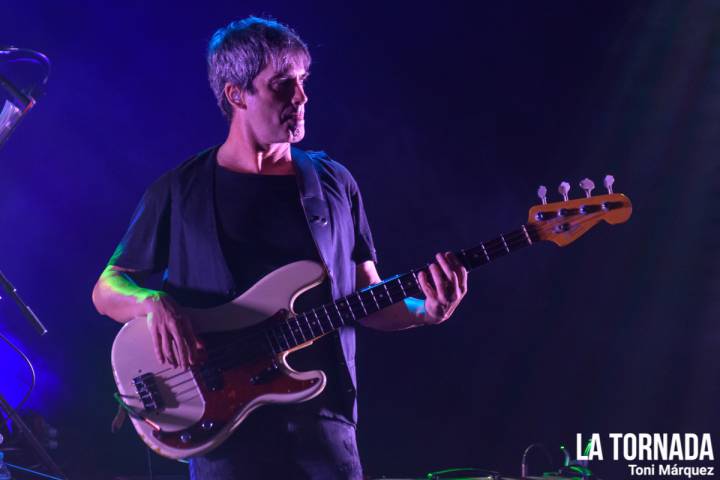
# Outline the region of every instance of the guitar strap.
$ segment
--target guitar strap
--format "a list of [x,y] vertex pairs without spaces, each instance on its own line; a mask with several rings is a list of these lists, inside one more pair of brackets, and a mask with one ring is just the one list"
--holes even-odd
[[332,273],[328,267],[332,261],[328,256],[332,246],[332,240],[329,219],[329,208],[324,194],[316,167],[311,157],[305,151],[292,147],[292,159],[296,169],[298,186],[303,209],[320,257],[325,267],[331,283],[333,296],[337,296],[336,285]]

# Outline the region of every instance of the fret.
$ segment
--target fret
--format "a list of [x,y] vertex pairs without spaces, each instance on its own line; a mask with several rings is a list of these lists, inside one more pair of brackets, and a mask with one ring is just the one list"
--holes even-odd
[[[507,233],[501,236],[503,242],[509,249],[508,253],[512,253],[513,249],[518,248],[526,244],[523,238],[518,238],[519,231],[512,231],[514,232]],[[520,242],[518,245],[518,240]]]
[[[344,297],[344,302],[346,308],[347,306],[347,311],[349,311],[353,318],[351,319],[354,321],[357,319],[355,314],[350,305],[347,297]],[[340,304],[344,303],[341,301],[340,300]]]
[[[388,306],[387,300],[383,298],[383,294],[380,292],[377,297],[380,301],[382,306],[381,308]],[[384,286],[384,284],[378,284],[376,287],[379,291],[379,287],[382,285]]]
[[370,315],[378,311],[380,309],[375,302],[372,292],[366,289],[362,289],[359,293],[361,300],[362,298],[363,305],[365,309],[368,313]]
[[281,329],[282,325],[278,326],[280,327],[276,327],[279,329],[279,333],[282,335],[282,340],[284,340],[285,345],[284,350],[286,350],[290,348],[290,343],[282,328]]
[[522,225],[521,228],[526,238],[528,245],[532,245],[533,243],[530,237],[525,225]]
[[330,313],[327,309],[325,305],[323,305],[324,316],[322,317],[328,322],[329,326],[328,330],[330,331],[335,330],[336,326],[332,320]]
[[407,299],[408,295],[405,290],[402,283],[402,277],[399,277],[397,280],[398,283],[402,292],[403,297]]
[[337,327],[332,320],[331,316],[325,305],[322,306],[322,307],[331,326],[331,330],[335,329]]
[[526,225],[526,230],[528,233],[528,235],[534,244],[535,243],[541,241],[541,238],[537,231],[536,226],[532,225]]
[[484,254],[486,258],[488,263],[491,261],[490,257],[488,253],[484,244],[482,243],[480,243],[480,245]]
[[306,313],[302,313],[301,315],[303,316],[306,324],[307,324],[310,334],[310,338],[314,338],[316,335],[312,328],[312,327],[309,321]]
[[392,290],[393,299],[395,304],[407,297],[401,281],[397,281],[392,283],[389,288]]
[[305,332],[302,328],[302,323],[300,323],[300,318],[296,316],[295,319],[295,325],[297,325],[298,329],[298,331],[303,338],[303,343],[307,342],[308,338],[313,338],[312,332],[310,332],[310,336],[309,337],[305,336]]
[[421,290],[423,289],[420,287],[420,283],[417,274],[417,272],[413,270],[412,272],[411,272],[415,281],[415,282]]
[[355,294],[359,301],[362,308],[366,317],[367,316],[369,315],[367,310],[364,304],[363,300],[360,295],[360,292],[356,292]]
[[316,309],[313,309],[312,311],[316,319],[320,329],[321,334],[322,334],[326,333],[322,325],[322,323],[319,316],[318,315]]
[[286,326],[293,340],[293,346],[297,346],[299,343],[292,330],[292,328],[287,321],[285,321],[280,324]]
[[405,288],[407,292],[408,296],[412,296],[420,292],[421,292],[419,285],[417,285],[410,276],[407,276],[405,283]]
[[480,245],[472,248],[466,252],[466,258],[469,258],[470,268],[475,268],[478,266],[483,265],[489,262],[489,257],[484,249],[484,246]]
[[374,294],[373,289],[374,288],[370,288],[369,291],[378,310],[381,310],[381,308]]
[[389,303],[390,305],[394,303],[387,287],[387,282],[382,283],[389,301]]
[[286,320],[290,329],[293,334],[294,338],[301,339],[297,344],[305,343],[305,336],[303,331],[297,318],[293,317]]
[[314,318],[311,318],[311,309],[300,314],[301,315],[303,315],[313,337],[318,335],[315,330],[320,330],[320,328],[317,322]]
[[340,311],[338,307],[337,303],[333,303],[337,312],[339,316],[340,321],[340,325],[344,325],[344,320]]
[[532,240],[527,236],[524,228],[522,228],[511,233],[515,238],[509,244],[513,250],[519,249],[527,246],[532,245]]
[[510,254],[510,250],[506,241],[503,235],[500,235],[500,239],[502,242],[504,247],[508,254],[509,252]]
[[369,298],[363,297],[366,292],[362,290],[358,290],[355,294],[360,304],[366,317],[376,312],[372,309],[372,305]]
[[293,325],[295,321],[295,320],[291,318],[285,320],[285,323],[296,346],[297,345],[303,342],[300,339],[299,333],[297,328],[297,324]]

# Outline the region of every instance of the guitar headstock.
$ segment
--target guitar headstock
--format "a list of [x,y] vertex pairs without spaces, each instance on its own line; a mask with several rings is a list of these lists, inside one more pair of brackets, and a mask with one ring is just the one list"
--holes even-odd
[[611,224],[625,223],[630,218],[632,211],[632,205],[629,199],[625,195],[618,193],[613,193],[612,186],[615,179],[608,174],[603,181],[608,194],[592,197],[591,192],[594,188],[594,183],[588,179],[582,180],[579,185],[585,192],[586,197],[570,200],[568,196],[570,185],[566,182],[561,183],[558,190],[563,197],[563,201],[548,204],[546,200],[547,189],[542,185],[538,190],[538,194],[543,204],[532,207],[529,212],[528,226],[532,226],[534,232],[540,240],[548,240],[559,246],[564,246],[570,244],[601,221]]

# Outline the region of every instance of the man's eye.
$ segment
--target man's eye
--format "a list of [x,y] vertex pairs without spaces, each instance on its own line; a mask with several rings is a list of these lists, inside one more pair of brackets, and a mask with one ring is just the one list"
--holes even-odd
[[[295,82],[294,78],[288,77],[286,78],[281,78],[276,80],[271,83],[271,87],[275,90],[278,90],[286,88],[293,88]],[[305,85],[307,78],[298,78],[298,82],[301,86]]]

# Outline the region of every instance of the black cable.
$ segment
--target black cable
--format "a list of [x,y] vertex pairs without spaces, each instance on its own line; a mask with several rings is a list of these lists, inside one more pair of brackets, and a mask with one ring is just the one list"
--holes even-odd
[[154,478],[152,467],[152,456],[150,448],[146,447],[147,463],[148,467],[148,471],[150,480],[153,480]]
[[521,465],[521,477],[524,479],[528,477],[529,471],[527,461],[527,456],[530,451],[534,448],[540,448],[544,452],[549,463],[552,467],[552,457],[550,453],[545,445],[541,443],[533,443],[526,448],[522,456]]
[[16,346],[6,337],[0,332],[0,338],[4,341],[24,359],[28,366],[30,370],[31,374],[31,383],[30,387],[28,391],[19,403],[15,409],[15,410],[19,410],[25,403],[29,399],[30,395],[34,389],[36,384],[36,374],[33,366],[28,357]]

